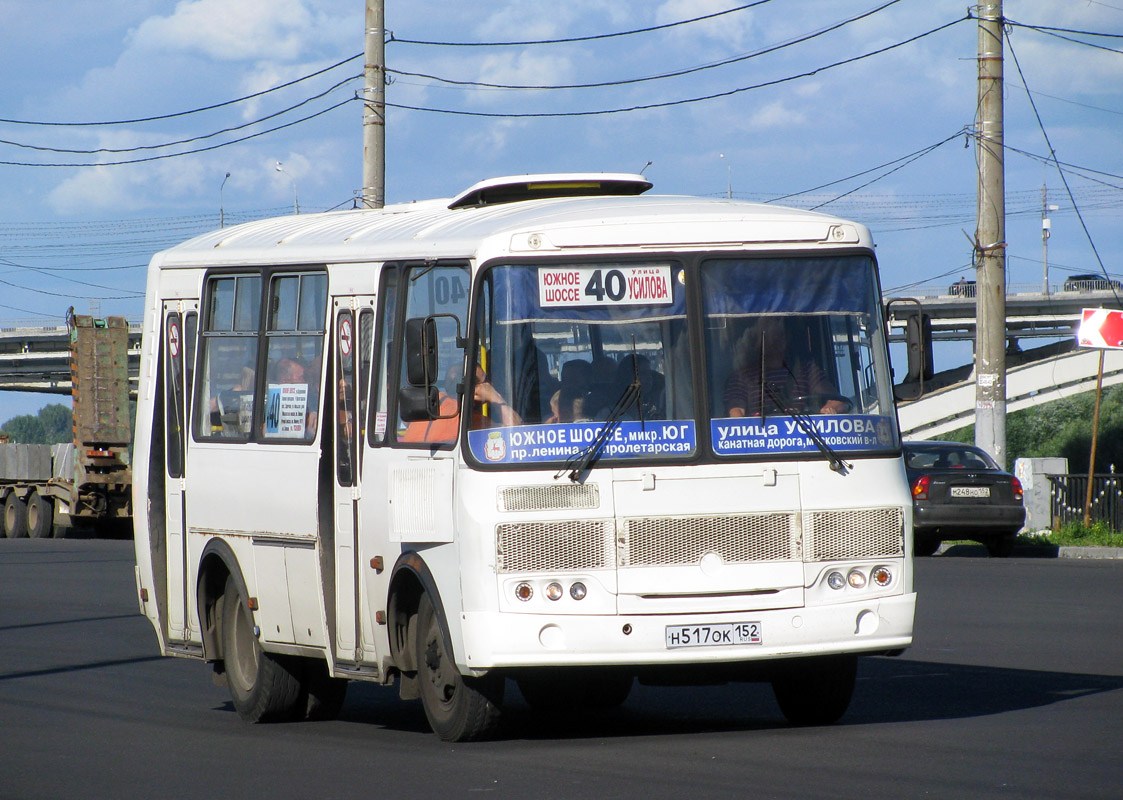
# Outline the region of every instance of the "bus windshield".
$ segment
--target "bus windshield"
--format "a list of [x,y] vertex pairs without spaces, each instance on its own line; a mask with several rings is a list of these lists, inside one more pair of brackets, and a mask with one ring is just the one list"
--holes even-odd
[[[484,273],[475,321],[478,360],[472,392],[479,401],[469,424],[468,447],[481,464],[559,464],[589,456],[609,461],[676,460],[698,456],[750,459],[792,454],[820,458],[822,441],[841,453],[896,449],[898,440],[872,259],[864,256],[712,258],[691,266],[673,261],[494,266]],[[689,324],[693,307],[702,310],[701,326]],[[691,293],[698,293],[701,303],[689,303]]]

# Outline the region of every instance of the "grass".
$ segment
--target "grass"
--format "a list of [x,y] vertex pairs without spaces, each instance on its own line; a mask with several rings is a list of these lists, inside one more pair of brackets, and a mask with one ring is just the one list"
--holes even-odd
[[1018,536],[1017,543],[1028,545],[1123,547],[1123,532],[1115,531],[1104,522],[1093,522],[1089,527],[1077,522],[1070,522],[1060,528],[1044,535],[1022,534]]

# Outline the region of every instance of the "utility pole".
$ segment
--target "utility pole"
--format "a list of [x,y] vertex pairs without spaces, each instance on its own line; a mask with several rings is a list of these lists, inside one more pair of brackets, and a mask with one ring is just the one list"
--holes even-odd
[[1003,127],[1003,16],[1001,0],[985,0],[978,5],[978,120],[976,133],[978,172],[978,218],[975,244],[977,272],[977,337],[975,359],[976,389],[976,412],[975,443],[993,456],[1001,466],[1006,463],[1006,424],[1005,233]]
[[1042,238],[1043,256],[1042,260],[1043,264],[1043,294],[1048,296],[1049,292],[1048,263],[1048,243],[1051,233],[1051,221],[1049,217],[1049,212],[1059,210],[1059,206],[1055,205],[1049,205],[1047,201],[1047,185],[1043,182],[1042,193]]
[[363,208],[383,208],[385,201],[385,45],[384,0],[366,0],[365,17],[365,54],[363,104],[363,168],[361,198]]

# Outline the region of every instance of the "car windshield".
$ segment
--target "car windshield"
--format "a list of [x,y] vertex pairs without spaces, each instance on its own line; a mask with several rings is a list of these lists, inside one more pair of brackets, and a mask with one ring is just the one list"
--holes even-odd
[[[865,453],[899,447],[873,263],[866,255],[841,257],[712,258],[686,265],[674,260],[537,265],[498,265],[484,270],[476,303],[474,380],[468,383],[476,405],[468,425],[468,449],[479,463],[590,463],[598,459],[680,459],[702,454],[726,458],[825,457],[836,452]],[[697,325],[690,325],[691,307],[703,311]]]

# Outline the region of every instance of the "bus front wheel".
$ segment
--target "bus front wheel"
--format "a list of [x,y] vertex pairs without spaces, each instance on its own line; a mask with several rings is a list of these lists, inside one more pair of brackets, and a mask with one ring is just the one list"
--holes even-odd
[[856,679],[857,656],[841,655],[810,657],[796,660],[786,664],[782,674],[772,681],[773,691],[784,717],[793,725],[806,726],[828,725],[838,721],[848,709]]
[[464,677],[460,673],[446,644],[436,612],[427,594],[423,594],[420,600],[416,622],[415,655],[420,696],[426,716],[432,729],[443,741],[471,741],[485,738],[493,733],[498,724],[504,686],[504,679],[495,673],[479,678]]
[[304,716],[298,659],[273,655],[263,650],[254,631],[253,615],[232,577],[227,579],[222,604],[222,630],[225,673],[235,708],[243,719],[253,723],[290,720]]

